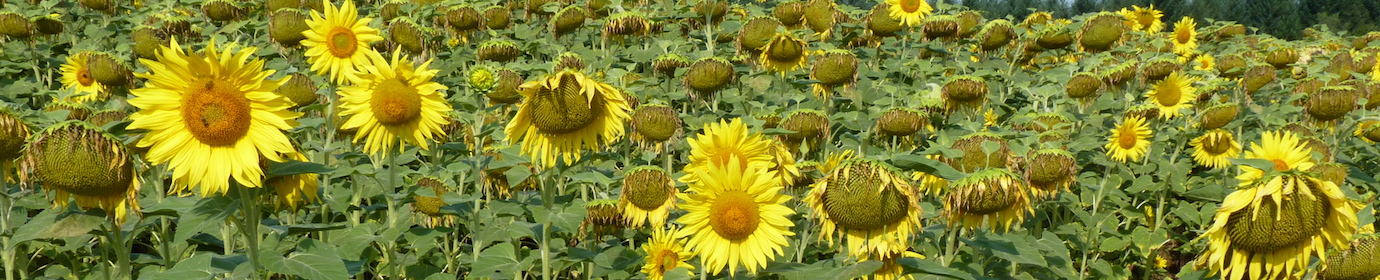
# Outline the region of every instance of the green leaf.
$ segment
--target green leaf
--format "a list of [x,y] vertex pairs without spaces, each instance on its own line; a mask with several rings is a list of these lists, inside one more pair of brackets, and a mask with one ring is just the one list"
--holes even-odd
[[189,258],[178,262],[173,268],[154,275],[148,279],[160,280],[158,279],[179,280],[206,279],[214,279],[217,274],[224,273],[213,270],[212,263],[212,258],[213,254],[199,254]]
[[344,224],[296,224],[298,225],[274,226],[268,226],[268,228],[281,235],[292,235],[331,230],[342,229],[347,226]]
[[41,235],[46,238],[65,238],[81,236],[99,228],[106,221],[105,217],[92,215],[81,213],[75,213],[65,217],[53,224],[42,232]]
[[41,234],[58,220],[58,214],[64,211],[56,209],[45,209],[26,223],[15,230],[13,237],[9,241],[11,246],[18,244],[25,241],[46,237]]
[[268,177],[272,177],[292,175],[308,173],[323,174],[332,172],[333,169],[317,163],[289,160],[285,162],[274,162],[270,161],[268,171],[266,175]]
[[238,211],[239,204],[225,196],[215,196],[202,199],[191,209],[187,213],[183,213],[178,220],[178,224],[173,240],[178,241],[186,240],[198,233],[223,225],[229,217]]
[[848,266],[835,269],[829,271],[822,277],[817,279],[823,279],[846,280],[857,278],[871,274],[884,265],[880,262],[871,260],[861,262]]
[[344,263],[329,244],[312,239],[305,239],[298,244],[296,252],[291,253],[286,257],[279,256],[275,253],[267,254],[262,262],[265,269],[276,273],[299,276],[304,279],[316,280],[344,279],[349,278]]
[[933,260],[913,258],[902,258],[896,262],[907,270],[907,274],[911,271],[917,271],[923,273],[947,277],[947,278],[967,280],[976,280],[971,274],[949,267],[944,266],[937,261]]
[[960,180],[967,175],[941,162],[923,157],[923,156],[912,154],[902,154],[892,158],[891,163],[898,168],[907,171],[917,171],[938,176],[947,180],[951,181]]

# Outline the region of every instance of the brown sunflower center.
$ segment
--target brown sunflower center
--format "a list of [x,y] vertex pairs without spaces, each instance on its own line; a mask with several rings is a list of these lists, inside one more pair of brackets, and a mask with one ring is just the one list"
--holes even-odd
[[1155,99],[1161,106],[1168,107],[1175,106],[1180,103],[1182,96],[1181,90],[1177,85],[1170,80],[1161,81],[1162,85],[1156,87]]
[[1156,19],[1152,13],[1148,12],[1142,12],[1138,14],[1138,22],[1144,29],[1148,30],[1153,24]]
[[741,240],[748,237],[755,232],[761,220],[759,206],[751,195],[742,190],[733,190],[720,193],[710,206],[709,221],[710,225],[715,232],[724,238],[731,240]]
[[1139,141],[1139,138],[1134,127],[1128,127],[1121,130],[1117,140],[1119,146],[1123,149],[1130,149],[1134,148]]
[[91,75],[88,68],[83,67],[77,71],[77,81],[83,86],[91,86],[95,82],[93,77]]
[[899,3],[902,10],[907,13],[916,13],[920,8],[924,0],[900,0]]
[[646,211],[650,211],[658,208],[665,204],[668,199],[671,195],[668,185],[671,184],[670,177],[663,172],[645,169],[631,174],[625,179],[625,191],[626,199],[638,208]]
[[391,78],[377,84],[370,99],[370,107],[378,122],[385,125],[395,125],[405,123],[414,120],[420,115],[421,104],[421,97],[416,88],[409,85],[400,78]]
[[1176,30],[1175,35],[1176,42],[1180,44],[1185,44],[1189,43],[1193,39],[1193,35],[1190,31],[1186,29]]
[[606,105],[604,99],[597,96],[591,100],[584,93],[585,87],[571,75],[564,75],[556,88],[543,88],[531,100],[533,118],[532,119],[533,124],[540,132],[548,134],[563,134],[577,131],[587,127],[597,120]]
[[1286,162],[1284,160],[1278,159],[1271,159],[1274,164],[1274,169],[1281,172],[1286,171],[1290,169],[1290,165]]
[[[1265,199],[1259,203],[1259,209],[1246,208],[1233,213],[1229,217],[1226,227],[1228,238],[1232,243],[1232,247],[1251,252],[1264,253],[1288,248],[1311,239],[1320,233],[1327,217],[1327,212],[1331,207],[1330,202],[1324,197],[1309,198],[1301,193],[1296,192],[1285,196],[1278,205],[1273,199]],[[1314,193],[1319,194],[1314,187]]]
[[355,53],[357,46],[357,39],[355,34],[352,30],[342,27],[335,27],[326,35],[328,51],[337,58],[346,58],[351,56]]
[[181,112],[184,123],[189,131],[199,140],[207,145],[216,146],[232,145],[246,135],[252,121],[250,102],[243,92],[235,84],[212,78],[194,82],[184,93],[181,102]]
[[[864,166],[851,167],[846,173],[838,173],[830,178],[828,188],[824,191],[823,201],[824,211],[829,215],[829,219],[844,229],[851,230],[873,230],[882,229],[888,226],[893,226],[907,216],[909,205],[904,194],[898,191],[895,186],[884,182]],[[880,192],[877,188],[883,188]]]

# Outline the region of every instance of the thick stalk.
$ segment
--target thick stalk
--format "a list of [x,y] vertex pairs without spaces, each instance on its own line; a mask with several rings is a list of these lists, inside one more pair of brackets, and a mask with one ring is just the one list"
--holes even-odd
[[[333,150],[332,146],[337,129],[335,121],[334,112],[337,100],[335,91],[336,87],[334,84],[328,84],[328,90],[325,95],[327,100],[327,106],[324,112],[325,125],[321,132],[326,140],[322,144],[321,156],[320,163],[330,167],[334,158],[332,154]],[[319,185],[322,189],[324,195],[328,196],[325,201],[330,201],[331,188],[330,181],[330,174],[321,174],[319,177],[320,181]],[[330,207],[330,203],[321,203],[320,214],[323,223],[331,223],[333,220]],[[322,241],[330,242],[328,231],[321,231]]]
[[[398,155],[394,154],[387,155],[389,164],[388,186],[384,189],[390,190],[383,195],[388,207],[387,222],[389,227],[397,226],[397,202],[392,192],[396,191],[399,186],[397,183],[397,170],[399,166],[396,159]],[[389,261],[393,278],[391,279],[401,279],[401,273],[402,269],[398,261],[395,256],[396,240],[389,240],[388,244],[386,248],[385,256]]]
[[231,186],[239,191],[242,210],[239,226],[245,240],[246,250],[250,263],[253,268],[251,274],[251,279],[263,279],[260,270],[261,266],[259,252],[259,247],[260,237],[258,232],[259,220],[261,216],[255,196],[255,192],[247,187],[235,183]]
[[[552,224],[549,218],[543,224],[542,228],[541,243],[541,250],[540,254],[542,263],[542,272],[543,280],[551,280],[553,275],[550,264],[550,252],[551,252],[549,235],[551,234],[550,228]],[[544,207],[548,211],[553,211],[554,205],[553,201],[554,195],[547,181],[556,178],[548,168],[544,172],[547,178],[542,179],[541,192],[542,197],[541,200]]]
[[120,223],[111,218],[110,220],[112,227],[110,230],[113,236],[106,245],[112,247],[116,255],[116,263],[113,271],[115,275],[115,279],[129,279],[132,275],[132,267],[130,263],[130,249],[125,239],[122,227]]
[[9,185],[3,181],[6,180],[0,174],[0,184],[3,188],[4,193],[0,194],[0,211],[0,257],[4,267],[6,280],[14,280],[16,275],[15,270],[15,259],[18,251],[11,247],[11,238],[9,234],[10,223],[10,218],[13,205],[13,199],[9,194]]

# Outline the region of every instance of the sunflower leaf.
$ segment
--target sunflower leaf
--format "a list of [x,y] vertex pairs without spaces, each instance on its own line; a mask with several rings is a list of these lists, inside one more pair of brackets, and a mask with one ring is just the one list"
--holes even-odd
[[903,154],[895,157],[890,160],[892,165],[905,171],[918,171],[937,176],[951,181],[961,179],[967,175],[941,162],[923,157],[923,156],[911,154]]

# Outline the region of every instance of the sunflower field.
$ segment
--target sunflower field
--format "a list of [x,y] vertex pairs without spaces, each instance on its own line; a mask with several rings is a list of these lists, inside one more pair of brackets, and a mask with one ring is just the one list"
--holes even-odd
[[985,14],[944,1],[884,0],[858,8],[828,0],[725,1],[721,0],[248,0],[3,0],[0,7],[0,259],[5,279],[1341,279],[1380,280],[1380,238],[1374,228],[1380,177],[1380,33],[1348,34],[1317,25],[1298,40],[1279,39],[1239,23],[1201,18],[1165,18],[1157,8],[1138,6],[1061,18],[1037,11],[1024,18]]

